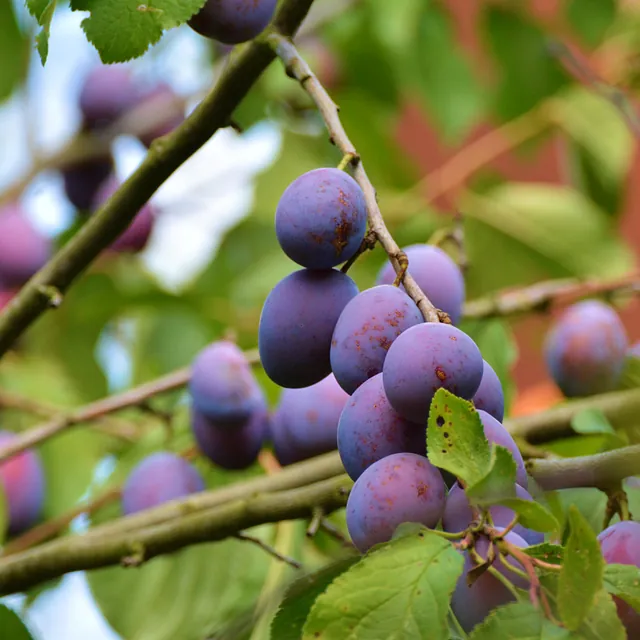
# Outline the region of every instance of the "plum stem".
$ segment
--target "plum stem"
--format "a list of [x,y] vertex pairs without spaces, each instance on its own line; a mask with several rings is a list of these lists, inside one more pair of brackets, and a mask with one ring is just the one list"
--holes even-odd
[[281,60],[288,75],[298,81],[301,86],[314,102],[326,126],[332,143],[336,145],[344,157],[352,157],[353,175],[363,191],[367,207],[369,226],[386,252],[397,275],[397,286],[402,282],[407,293],[414,301],[420,310],[425,320],[429,322],[440,322],[440,316],[437,309],[430,301],[407,270],[408,262],[406,255],[402,252],[386,226],[377,201],[377,195],[356,149],[346,132],[339,116],[339,109],[309,66],[299,53],[286,33],[273,32],[266,37],[274,52]]

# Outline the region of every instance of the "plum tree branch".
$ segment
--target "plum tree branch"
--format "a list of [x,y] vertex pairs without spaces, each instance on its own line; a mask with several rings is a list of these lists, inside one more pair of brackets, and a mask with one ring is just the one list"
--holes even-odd
[[[596,410],[601,411],[614,428],[622,430],[630,426],[637,427],[640,413],[640,389],[635,389],[613,392],[578,400],[535,414],[505,421],[505,425],[513,436],[522,438],[531,444],[538,444],[565,437],[569,437],[576,434],[572,427],[572,422],[575,416],[586,410]],[[640,472],[640,465],[636,471]]]
[[72,571],[92,569],[124,563],[130,564],[133,557],[136,565],[162,554],[170,553],[190,545],[222,540],[257,525],[309,517],[315,507],[320,507],[328,514],[344,506],[352,482],[345,474],[335,477],[295,489],[247,496],[203,511],[183,515],[177,520],[108,536],[91,536],[73,535],[9,557],[0,563],[0,595],[15,593]]
[[611,451],[590,456],[568,458],[531,460],[527,462],[527,470],[544,490],[586,487],[596,487],[602,489],[614,486],[625,478],[636,475],[640,472],[640,445],[633,445]]
[[141,208],[172,173],[207,142],[219,128],[227,126],[235,109],[262,73],[276,57],[268,42],[270,28],[288,36],[293,35],[311,7],[313,0],[284,0],[280,5],[271,27],[261,36],[246,46],[230,62],[214,87],[185,121],[170,134],[154,141],[144,161],[113,195],[23,288],[0,315],[0,356],[4,354],[18,337],[45,311],[56,304],[71,284],[128,226]]
[[331,142],[339,149],[345,158],[349,158],[353,169],[354,177],[364,192],[370,229],[386,252],[396,272],[401,279],[408,294],[417,304],[427,322],[439,322],[447,316],[435,308],[407,270],[408,260],[391,235],[385,223],[378,204],[376,191],[368,177],[362,160],[346,132],[339,117],[339,109],[286,34],[274,32],[268,36],[269,42],[284,65],[288,75],[298,81],[314,102],[328,130]]
[[571,303],[577,299],[586,296],[623,294],[636,295],[640,294],[640,276],[637,272],[617,278],[608,280],[598,279],[589,279],[585,280],[571,279],[560,279],[544,281],[533,285],[517,289],[506,290],[492,295],[467,302],[464,309],[464,317],[476,319],[511,316],[528,313],[545,311],[552,305]]

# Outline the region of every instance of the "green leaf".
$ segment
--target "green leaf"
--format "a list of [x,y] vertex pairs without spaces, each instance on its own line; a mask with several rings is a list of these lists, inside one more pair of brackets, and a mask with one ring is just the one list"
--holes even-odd
[[11,0],[0,0],[0,102],[9,97],[24,78],[27,67],[27,45],[18,25]]
[[444,389],[438,389],[431,403],[428,422],[427,437],[428,457],[432,464],[453,474],[467,485],[472,485],[483,479],[492,468],[492,452],[484,433],[482,422],[472,403],[458,397]]
[[568,147],[569,153],[569,169],[573,184],[609,215],[616,215],[623,210],[624,187],[634,156],[635,140],[626,120],[614,104],[584,87],[577,87],[566,91],[554,107],[554,117],[573,142]]
[[484,109],[486,92],[482,89],[474,75],[471,65],[460,46],[451,18],[446,10],[436,3],[426,3],[417,21],[417,33],[411,53],[411,84],[417,88],[423,97],[429,112],[440,135],[448,142],[456,141],[467,132],[477,121]]
[[558,607],[561,618],[567,627],[572,630],[578,629],[593,607],[596,594],[603,589],[604,562],[596,535],[576,507],[572,506],[569,510],[570,535],[567,542],[565,558],[559,578],[558,601]]
[[625,361],[624,369],[621,378],[619,385],[619,389],[627,389],[640,388],[640,358],[633,356],[628,356]]
[[571,637],[570,632],[555,625],[545,618],[541,610],[535,608],[530,602],[518,602],[499,607],[493,611],[481,625],[477,626],[468,640],[563,640]]
[[477,482],[468,486],[465,492],[472,503],[486,505],[497,501],[501,502],[506,499],[515,498],[516,464],[510,451],[501,446],[491,446],[491,467],[485,476]]
[[560,565],[562,564],[564,556],[564,548],[560,545],[545,542],[537,545],[533,545],[523,549],[523,551],[532,557],[551,564]]
[[1,636],[3,640],[34,640],[31,634],[23,623],[20,618],[15,612],[4,605],[0,604],[0,624]]
[[308,615],[317,597],[326,590],[333,580],[353,566],[361,558],[357,557],[349,557],[338,561],[314,573],[299,579],[292,584],[287,591],[271,626],[271,637],[280,640],[299,640],[302,635],[302,630]]
[[640,568],[632,565],[612,564],[606,564],[604,572],[604,579],[605,589],[611,594],[619,597],[632,606],[635,610],[640,612]]
[[581,640],[628,640],[626,632],[618,615],[616,606],[611,597],[603,588],[597,592],[593,601],[593,605],[588,615],[574,636]]
[[[462,198],[459,207],[465,214],[465,232],[470,262],[480,266],[469,271],[468,283],[471,296],[487,294],[499,288],[535,282],[545,278],[580,277],[595,276],[601,278],[621,276],[631,270],[630,251],[615,231],[608,216],[583,195],[569,187],[543,184],[505,183],[488,191],[482,196],[467,191]],[[494,256],[492,260],[485,259],[488,254]]]
[[36,19],[41,28],[40,32],[36,36],[36,46],[43,65],[45,64],[48,56],[48,42],[49,38],[51,21],[55,12],[56,4],[56,0],[26,0],[26,5],[29,11]]
[[566,18],[576,32],[587,45],[595,48],[603,39],[607,30],[614,20],[616,13],[616,0],[568,0],[565,6]]
[[304,627],[303,640],[349,638],[367,640],[448,640],[449,634],[447,621],[450,597],[463,567],[463,558],[448,541],[425,529],[418,534],[402,537],[376,548],[348,571],[336,579],[316,601]]
[[541,504],[537,502],[514,497],[497,500],[496,502],[509,508],[519,515],[519,523],[528,528],[541,532],[555,532],[560,530],[560,525],[555,516]]
[[81,22],[88,40],[97,48],[103,63],[123,62],[144,54],[150,46],[159,41],[164,30],[175,27],[185,22],[201,9],[205,0],[155,0],[152,7],[137,0],[92,0],[87,4],[91,15]]
[[533,108],[543,99],[555,93],[568,81],[567,76],[559,62],[550,53],[545,32],[527,16],[524,11],[498,6],[487,6],[483,12],[482,19],[482,31],[491,53],[496,61],[500,78],[496,98],[496,112],[506,121],[518,116]]
[[615,431],[605,415],[599,408],[583,409],[571,418],[571,426],[573,430],[580,434],[615,434]]

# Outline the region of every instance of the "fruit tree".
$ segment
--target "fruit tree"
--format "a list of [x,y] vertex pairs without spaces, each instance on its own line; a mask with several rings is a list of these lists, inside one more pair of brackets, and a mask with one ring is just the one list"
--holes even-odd
[[[1,0],[0,97],[6,100],[6,156],[14,157],[9,106],[24,98],[31,166],[0,188],[0,598],[0,638],[49,640],[56,625],[37,625],[33,611],[75,572],[83,572],[90,600],[114,636],[127,640],[331,640],[640,639],[640,279],[633,253],[640,251],[638,189],[640,6],[621,0],[510,1],[430,0],[94,0],[26,0],[26,8]],[[57,148],[40,150],[31,117],[55,104],[28,105],[33,78],[45,82],[65,44],[55,33],[81,15],[72,25],[96,59],[77,76],[77,131]],[[188,236],[182,230],[198,191],[189,180],[198,174],[229,196],[204,205],[208,222],[224,216],[232,196],[248,196],[242,219]],[[210,242],[200,270],[173,287],[152,266],[180,271],[160,244],[194,257],[200,240]],[[249,144],[268,129],[280,143],[245,185],[235,175],[252,162]],[[203,154],[228,133],[229,153],[213,176]],[[54,199],[67,215],[54,231],[46,225]],[[206,90],[184,91],[175,80],[192,74]],[[139,163],[122,161],[133,148]]]

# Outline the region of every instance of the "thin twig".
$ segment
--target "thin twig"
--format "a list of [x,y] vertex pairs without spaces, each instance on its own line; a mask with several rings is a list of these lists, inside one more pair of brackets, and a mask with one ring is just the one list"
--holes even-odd
[[306,16],[313,0],[285,0],[279,4],[272,26],[262,35],[244,47],[230,62],[211,91],[185,120],[171,133],[155,140],[142,163],[98,211],[93,214],[82,227],[18,293],[0,314],[0,356],[4,354],[21,334],[39,317],[62,300],[66,291],[74,281],[128,226],[142,207],[168,178],[221,128],[227,126],[234,111],[263,72],[276,56],[267,42],[270,31],[275,29],[288,36],[294,33]]
[[368,214],[369,226],[386,252],[396,272],[401,278],[408,294],[415,302],[428,322],[440,322],[439,312],[428,299],[408,272],[404,273],[406,268],[401,261],[402,255],[406,258],[387,228],[379,207],[375,190],[366,173],[363,162],[345,130],[339,116],[339,109],[308,65],[300,55],[290,39],[278,33],[272,33],[268,39],[275,52],[282,61],[289,76],[297,80],[314,102],[327,128],[331,141],[352,164],[354,176],[364,193]]
[[296,569],[302,569],[302,564],[296,560],[277,551],[275,548],[256,537],[247,534],[243,532],[238,532],[234,537],[240,540],[246,541],[255,544],[276,559],[289,565]]
[[534,312],[544,312],[554,305],[569,304],[582,297],[622,295],[640,295],[640,274],[633,273],[613,279],[589,279],[585,280],[573,279],[558,279],[545,281],[521,288],[505,290],[489,296],[470,301],[464,306],[464,317],[475,319],[498,317],[505,317]]

